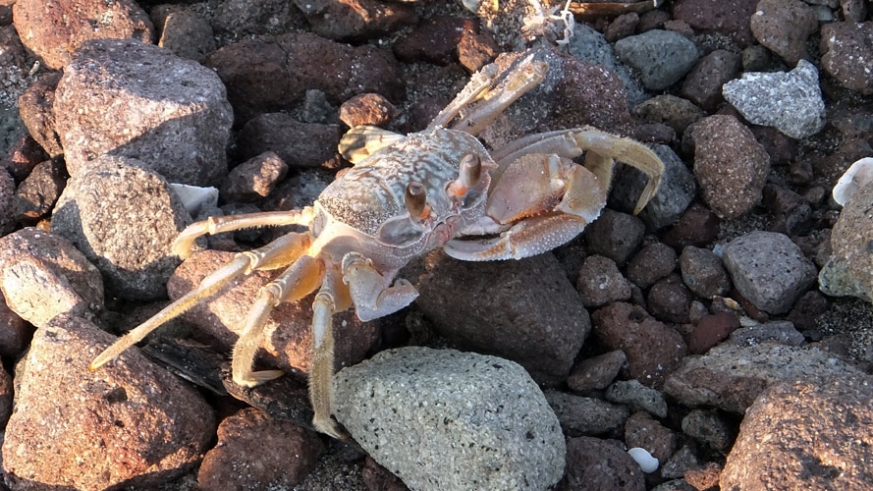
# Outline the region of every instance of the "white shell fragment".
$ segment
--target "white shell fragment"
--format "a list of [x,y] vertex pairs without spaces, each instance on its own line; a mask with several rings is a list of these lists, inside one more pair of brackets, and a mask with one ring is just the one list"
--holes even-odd
[[217,188],[211,187],[200,187],[176,183],[170,183],[171,187],[181,199],[185,208],[192,216],[196,216],[204,205],[208,207],[213,207],[217,206],[219,192]]
[[861,188],[873,180],[873,158],[867,157],[854,162],[850,168],[842,175],[834,188],[832,192],[834,201],[844,207],[851,197]]
[[659,466],[659,460],[651,455],[647,450],[639,447],[635,447],[628,450],[629,455],[640,465],[642,471],[647,474],[655,472]]

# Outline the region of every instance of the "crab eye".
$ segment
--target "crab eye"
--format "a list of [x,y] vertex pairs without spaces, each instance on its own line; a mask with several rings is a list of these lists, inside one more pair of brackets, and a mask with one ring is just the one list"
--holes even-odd
[[460,163],[459,183],[466,188],[470,188],[475,186],[480,182],[482,166],[481,160],[477,154],[469,153],[463,156]]
[[427,206],[427,196],[426,189],[421,183],[415,182],[411,182],[406,186],[405,197],[405,203],[410,216],[419,219],[424,218],[429,210]]

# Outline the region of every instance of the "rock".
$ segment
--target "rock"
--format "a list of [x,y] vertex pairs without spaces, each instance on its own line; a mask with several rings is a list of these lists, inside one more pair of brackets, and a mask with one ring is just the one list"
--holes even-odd
[[723,85],[723,96],[752,124],[774,127],[791,138],[800,139],[816,134],[823,128],[825,120],[825,108],[819,84],[818,72],[813,64],[805,60],[800,60],[795,68],[789,72],[764,73],[760,72],[745,72],[741,79],[731,81]]
[[294,0],[294,4],[302,11],[315,34],[330,39],[345,41],[359,40],[369,38],[381,37],[407,24],[414,24],[418,23],[418,18],[411,7],[401,4],[388,4],[374,0],[351,0],[344,2],[336,2],[329,0]]
[[602,211],[600,216],[594,223],[587,227],[584,233],[588,243],[590,253],[605,256],[616,262],[619,266],[623,266],[641,244],[645,231],[645,226],[640,219],[629,214],[617,212],[607,208]]
[[595,398],[578,396],[551,390],[545,393],[546,399],[556,414],[565,434],[571,437],[583,435],[601,435],[615,430],[623,425],[629,414],[627,407]]
[[657,281],[673,272],[677,264],[677,257],[674,249],[661,242],[655,242],[644,247],[634,257],[627,266],[626,272],[628,279],[641,288],[646,289]]
[[587,307],[598,307],[614,301],[625,301],[631,298],[631,288],[629,283],[621,274],[614,261],[605,257],[596,255],[586,257],[580,270],[577,285],[583,304]]
[[805,341],[805,337],[799,332],[795,328],[792,322],[788,321],[772,321],[759,325],[751,326],[738,329],[732,332],[730,336],[730,341],[735,344],[748,346],[770,341],[790,346],[801,346]]
[[158,46],[168,49],[181,58],[190,59],[201,63],[206,55],[216,49],[216,43],[212,28],[206,19],[191,10],[186,9],[170,13],[163,21]]
[[242,159],[250,159],[267,152],[274,152],[291,168],[327,166],[337,157],[337,147],[340,141],[340,129],[338,124],[301,123],[285,113],[269,113],[260,115],[248,121],[239,133],[237,138],[239,155]]
[[864,23],[844,22],[836,22],[823,25],[821,31],[821,38],[823,54],[821,59],[823,69],[832,76],[843,86],[849,89],[867,95],[873,94],[873,50],[870,45],[873,41],[873,20]]
[[66,172],[61,160],[57,159],[51,159],[38,164],[23,182],[19,186],[15,194],[14,205],[15,216],[20,221],[24,221],[36,219],[46,216],[51,210],[60,196],[66,184]]
[[556,486],[556,491],[570,491],[588,489],[632,491],[642,491],[646,489],[644,476],[636,461],[615,443],[585,436],[567,439],[567,476]]
[[168,50],[130,40],[99,40],[88,42],[79,49],[66,67],[55,94],[54,111],[58,133],[64,148],[66,165],[71,176],[75,177],[85,172],[94,160],[104,154],[109,154],[139,159],[169,181],[199,186],[217,185],[226,172],[226,149],[232,117],[223,86],[215,74],[194,61],[178,58]]
[[225,179],[222,184],[220,192],[225,202],[253,202],[266,197],[271,193],[279,181],[285,178],[288,170],[287,164],[274,152],[265,152],[235,167]]
[[705,117],[706,113],[699,107],[689,100],[669,94],[658,95],[635,106],[633,110],[633,115],[648,123],[657,123],[661,122],[667,124],[679,134],[683,133],[688,126]]
[[695,203],[690,206],[680,217],[675,225],[666,231],[662,236],[664,243],[676,249],[681,249],[687,246],[693,246],[702,247],[716,240],[720,231],[720,218],[709,209],[701,204]]
[[[21,136],[10,145],[7,152],[0,160],[0,168],[4,168],[16,181],[21,181],[25,179],[36,165],[46,160],[48,156],[34,139],[29,136]],[[25,127],[21,129],[26,133],[28,131]]]
[[0,239],[0,277],[2,281],[0,285],[8,307],[19,316],[37,327],[45,326],[54,317],[63,313],[94,319],[103,311],[104,291],[100,272],[65,238],[34,228],[25,228]]
[[679,265],[684,283],[693,293],[702,298],[711,298],[716,295],[723,296],[731,290],[731,283],[723,266],[721,258],[710,250],[691,246],[685,246],[679,258]]
[[630,380],[626,381],[617,381],[611,384],[606,390],[605,397],[608,401],[618,404],[628,405],[634,410],[643,410],[651,414],[660,418],[665,418],[667,415],[667,405],[666,401],[661,393],[653,388],[644,386],[636,380]]
[[[302,101],[307,90],[320,89],[332,104],[338,105],[356,94],[377,92],[393,102],[399,100],[403,91],[397,61],[390,52],[367,45],[355,47],[328,40],[310,33],[289,33],[273,37],[246,39],[219,49],[207,56],[203,64],[216,72],[227,87],[228,98],[233,106],[237,125],[243,124],[261,112],[273,112],[291,109]],[[274,82],[265,86],[263,80],[270,80]],[[323,60],[332,60],[327,65]]]
[[88,41],[94,39],[134,39],[144,43],[152,42],[154,35],[154,28],[147,15],[133,0],[120,0],[105,4],[85,2],[74,0],[20,0],[13,5],[14,24],[23,44],[42,58],[48,68],[56,70],[63,68],[70,62],[71,53]]
[[592,315],[593,331],[598,340],[611,350],[621,349],[627,356],[627,367],[622,371],[627,378],[635,379],[648,386],[659,386],[669,374],[681,364],[686,351],[686,345],[677,331],[652,318],[641,308],[622,302],[617,302],[598,310]]
[[818,19],[812,7],[799,0],[761,0],[758,4],[756,13],[751,16],[750,25],[753,34],[760,43],[781,57],[790,65],[796,64],[799,60],[808,58],[806,43],[808,37],[818,29]]
[[675,453],[678,441],[677,435],[672,431],[653,418],[646,411],[641,411],[632,415],[625,424],[624,436],[626,445],[631,448],[643,448],[657,459],[659,463],[665,462]]
[[91,163],[89,167],[71,178],[53,213],[52,232],[69,240],[91,260],[104,275],[109,287],[116,295],[137,300],[163,298],[166,292],[165,283],[181,260],[171,253],[171,245],[177,236],[192,220],[179,198],[164,179],[141,162],[131,158],[104,155]]
[[764,149],[756,140],[750,130],[732,116],[718,115],[705,118],[696,124],[692,133],[695,146],[694,155],[694,174],[700,186],[702,196],[715,214],[722,218],[736,218],[747,212],[762,199],[762,192],[771,167],[769,157]]
[[457,261],[441,254],[433,255],[428,259],[428,273],[422,277],[416,286],[420,293],[415,305],[434,323],[434,329],[456,346],[510,359],[524,366],[535,380],[541,383],[554,383],[565,379],[590,329],[590,321],[581,299],[566,277],[557,259],[550,252],[518,261],[478,262]]
[[679,275],[671,274],[655,283],[650,289],[647,298],[648,309],[654,317],[664,322],[681,324],[689,322],[690,309],[694,296],[683,283]]
[[739,54],[724,50],[715,50],[701,58],[685,78],[681,88],[682,95],[695,104],[709,111],[713,111],[723,99],[722,92],[722,86],[727,82],[737,77],[742,67],[742,58]]
[[2,292],[2,288],[0,288],[0,356],[11,359],[17,359],[28,345],[33,332],[33,327],[24,319],[10,309]]
[[592,358],[585,359],[575,366],[567,379],[567,384],[570,389],[576,392],[584,393],[594,390],[606,388],[615,378],[628,361],[623,351],[619,350],[614,350]]
[[435,64],[446,65],[457,60],[458,46],[464,31],[478,31],[478,21],[443,15],[437,15],[426,20],[420,24],[407,35],[399,39],[393,46],[393,52],[398,59],[405,62],[411,62],[422,61]]
[[134,347],[97,371],[89,371],[87,367],[93,357],[113,341],[114,337],[81,318],[60,315],[37,331],[27,355],[16,366],[15,409],[7,425],[2,450],[6,482],[15,490],[33,490],[57,488],[96,490],[131,486],[153,488],[185,473],[199,462],[213,437],[215,424],[212,410],[196,391],[148,360]]
[[378,94],[369,93],[367,94],[359,94],[344,102],[340,108],[339,118],[344,124],[350,128],[362,125],[370,125],[384,127],[396,117],[397,113],[397,109],[385,98]]
[[556,483],[563,476],[566,448],[558,421],[536,385],[519,365],[496,357],[453,351],[411,347],[381,352],[366,362],[344,369],[334,377],[334,414],[371,457],[401,478],[412,489],[544,489]]
[[729,337],[734,331],[740,328],[740,321],[734,313],[726,312],[719,312],[719,313],[703,317],[688,337],[688,348],[691,353],[696,354],[704,354],[712,348]]
[[220,33],[230,33],[234,39],[242,39],[256,35],[274,35],[306,29],[307,23],[304,15],[294,2],[283,0],[226,0],[217,5],[212,22],[213,28]]
[[16,186],[13,178],[6,169],[0,167],[0,236],[4,235],[12,231],[16,224],[16,208],[15,204],[16,200]]
[[663,90],[679,80],[693,67],[699,56],[698,50],[694,43],[676,32],[655,29],[638,35],[623,38],[615,43],[615,50],[620,60],[633,68],[639,75],[646,88],[653,91]]
[[[229,352],[236,341],[255,302],[258,290],[274,279],[282,270],[256,271],[233,283],[218,294],[205,299],[181,317],[216,339],[221,347]],[[264,336],[259,357],[271,366],[293,373],[308,372],[311,356],[311,334],[313,293],[297,302],[284,302],[272,309],[264,327]],[[335,339],[335,361],[338,368],[359,362],[378,339],[378,321],[362,322],[350,310],[334,315],[333,320]],[[196,253],[182,263],[169,280],[167,287],[170,298],[176,300],[196,287],[204,278],[232,260],[234,253],[207,250]]]
[[313,471],[324,449],[322,442],[313,431],[304,429],[290,422],[274,419],[254,408],[246,408],[224,419],[218,427],[218,443],[204,457],[198,472],[198,485],[205,490],[240,489],[265,491],[282,487],[289,488],[301,483],[306,476]]
[[[694,450],[691,445],[685,445],[673,454],[663,465],[661,471],[661,476],[668,479],[671,479],[684,476],[687,471],[699,467],[700,463]],[[697,491],[697,489],[685,484],[691,488],[687,491]]]
[[747,299],[758,308],[773,314],[782,314],[788,312],[802,293],[815,283],[816,269],[812,261],[805,257],[799,247],[785,235],[769,232],[756,231],[735,239],[725,247],[723,255],[724,264],[732,279],[734,285],[741,295]]
[[727,2],[716,0],[680,0],[673,5],[673,15],[674,19],[683,21],[696,30],[706,33],[718,33],[727,36],[743,49],[755,42],[750,28],[749,19],[755,12],[759,0],[734,0]]
[[708,462],[703,466],[698,468],[690,469],[685,473],[685,480],[697,490],[702,490],[717,488],[720,475],[724,467],[719,462]]
[[716,411],[710,410],[692,409],[682,420],[681,425],[683,433],[700,441],[719,451],[726,452],[730,447],[733,442],[736,432],[727,420]]
[[772,184],[767,184],[763,191],[763,203],[773,218],[769,230],[791,236],[804,236],[809,234],[813,226],[813,211],[810,202],[804,197],[785,187]]
[[807,380],[789,381],[772,386],[759,397],[746,413],[736,443],[728,456],[719,481],[721,489],[742,489],[746,491],[758,491],[778,489],[808,489],[816,487],[855,491],[869,489],[869,463],[873,458],[871,447],[862,443],[869,439],[868,429],[873,422],[873,416],[869,402],[873,396],[873,380],[865,375],[848,376],[828,376],[821,380]]
[[783,381],[798,380],[817,380],[821,377],[842,376],[852,376],[862,373],[855,368],[815,348],[792,347],[771,343],[742,347],[724,343],[711,349],[706,355],[689,357],[683,360],[682,366],[666,379],[663,389],[665,394],[674,398],[681,404],[692,407],[701,406],[710,406],[742,415],[767,386]]
[[602,67],[616,74],[621,80],[626,92],[628,101],[633,105],[640,104],[648,98],[647,94],[634,77],[629,67],[618,60],[615,55],[612,44],[606,40],[602,34],[589,25],[579,22],[574,29],[574,34],[570,39],[568,45],[570,54],[576,58],[591,64]]
[[62,73],[56,73],[39,79],[28,88],[18,99],[19,111],[22,120],[35,141],[53,158],[64,153],[59,136],[56,131],[56,126],[53,108],[56,87],[61,78]]

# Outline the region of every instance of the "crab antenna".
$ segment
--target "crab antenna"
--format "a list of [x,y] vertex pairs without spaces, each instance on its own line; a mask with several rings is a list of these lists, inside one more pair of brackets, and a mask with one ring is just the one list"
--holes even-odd
[[405,203],[411,217],[418,219],[424,219],[430,211],[426,201],[427,200],[426,189],[421,183],[415,182],[411,182],[406,186],[405,197]]

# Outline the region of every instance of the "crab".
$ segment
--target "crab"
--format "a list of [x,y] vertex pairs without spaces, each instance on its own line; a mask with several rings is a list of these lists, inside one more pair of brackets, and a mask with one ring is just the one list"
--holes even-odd
[[[332,314],[352,308],[363,322],[383,317],[408,306],[419,294],[410,282],[394,277],[411,260],[441,247],[452,258],[471,261],[519,259],[546,252],[575,238],[604,208],[616,159],[640,170],[649,178],[634,209],[638,214],[656,193],[664,170],[663,162],[644,144],[587,127],[528,135],[489,153],[476,136],[513,102],[539,84],[545,77],[547,65],[530,54],[519,58],[503,74],[494,63],[474,74],[464,90],[422,131],[405,136],[370,126],[353,127],[341,140],[339,151],[355,165],[326,187],[313,204],[302,209],[216,217],[190,225],[176,238],[171,251],[184,259],[192,254],[197,237],[252,227],[288,225],[306,226],[307,232],[291,232],[258,249],[239,253],[226,265],[204,278],[198,286],[112,344],[92,361],[91,370],[101,367],[165,322],[221,290],[235,279],[256,270],[285,269],[260,290],[232,351],[232,380],[250,388],[283,375],[280,370],[253,370],[256,352],[263,338],[262,329],[273,308],[282,302],[295,302],[317,290],[313,303],[312,356],[309,372],[310,397],[314,412],[313,427],[336,438],[344,437],[331,417],[332,378],[334,368]],[[569,160],[584,155],[583,166]]]

